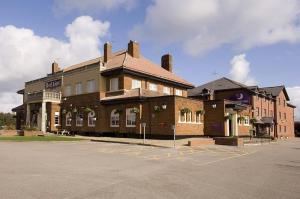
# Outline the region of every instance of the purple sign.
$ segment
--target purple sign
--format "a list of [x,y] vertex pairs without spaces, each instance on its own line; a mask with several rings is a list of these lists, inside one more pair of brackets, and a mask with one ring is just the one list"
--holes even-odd
[[250,97],[248,93],[242,92],[238,92],[234,94],[229,98],[229,99],[233,101],[238,101],[242,103],[243,104],[250,104]]

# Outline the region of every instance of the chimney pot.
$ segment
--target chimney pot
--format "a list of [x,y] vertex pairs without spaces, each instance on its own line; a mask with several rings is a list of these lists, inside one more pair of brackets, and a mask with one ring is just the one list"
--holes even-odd
[[161,67],[170,72],[172,72],[172,55],[168,54],[166,54],[162,56],[161,59]]
[[112,45],[108,42],[107,41],[104,45],[104,62],[107,62],[112,56]]
[[132,57],[139,58],[140,56],[139,43],[135,41],[130,40],[130,42],[128,44],[128,52]]
[[52,64],[52,74],[53,74],[61,70],[58,64],[57,62],[56,64],[55,60]]

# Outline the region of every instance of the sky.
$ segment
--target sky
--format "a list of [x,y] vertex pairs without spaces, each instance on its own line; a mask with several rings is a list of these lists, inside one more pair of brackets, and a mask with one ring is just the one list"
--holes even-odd
[[[15,92],[24,87],[24,82],[44,76],[51,71],[51,62],[56,61],[60,66],[65,67],[82,61],[101,56],[103,49],[103,44],[108,41],[112,43],[114,51],[126,48],[129,40],[139,41],[142,55],[159,64],[162,55],[168,53],[173,55],[173,69],[175,73],[197,86],[217,78],[225,76],[248,85],[270,86],[283,85],[287,87],[292,103],[300,107],[300,84],[299,80],[300,68],[300,0],[225,0],[130,0],[34,0],[20,1],[12,0],[8,1],[2,0],[0,10],[0,111],[10,111],[14,107],[22,103],[21,96]],[[296,109],[296,117],[300,120],[300,109]]]

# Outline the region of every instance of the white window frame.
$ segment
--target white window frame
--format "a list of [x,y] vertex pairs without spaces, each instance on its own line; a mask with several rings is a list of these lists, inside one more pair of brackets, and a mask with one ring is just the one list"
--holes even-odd
[[200,113],[195,113],[195,123],[200,124],[203,122],[201,121],[202,119],[202,114]]
[[95,79],[91,79],[93,80],[88,80],[87,83],[87,91],[88,93],[92,93],[96,91],[96,83]]
[[149,90],[153,91],[157,91],[158,89],[158,88],[157,84],[153,83],[149,83]]
[[137,114],[133,112],[133,108],[127,108],[126,111],[126,127],[136,127],[136,124]]
[[110,91],[118,91],[119,89],[119,78],[117,77],[113,78],[111,78],[110,81]]
[[76,114],[76,126],[81,127],[83,126],[83,113],[80,112]]
[[[240,119],[238,119],[238,124],[240,126],[242,126],[242,120]],[[238,118],[242,117],[239,115],[238,115]]]
[[132,87],[130,88],[135,89],[143,87],[142,86],[142,84],[141,80],[133,79],[132,80]]
[[71,126],[72,122],[72,114],[73,113],[69,112],[66,114],[66,126]]
[[79,82],[75,84],[75,94],[77,95],[81,95],[83,92],[82,88],[82,84],[83,83]]
[[190,113],[186,113],[186,123],[192,123],[192,112],[188,112]]
[[95,127],[96,123],[96,117],[94,116],[96,116],[94,111],[92,111],[88,113],[88,126],[91,127]]
[[55,112],[54,115],[54,126],[60,126],[60,113],[59,112]]
[[184,95],[183,94],[183,91],[179,89],[175,89],[175,95],[180,96]]
[[163,87],[163,93],[167,95],[170,95],[171,92],[169,91],[171,90],[170,87]]
[[64,91],[64,95],[67,96],[71,96],[72,94],[72,90],[71,85],[66,85]]
[[119,127],[120,117],[119,113],[116,113],[116,109],[115,109],[111,111],[110,120],[110,127]]
[[250,120],[249,116],[244,116],[244,125],[246,126],[250,126]]

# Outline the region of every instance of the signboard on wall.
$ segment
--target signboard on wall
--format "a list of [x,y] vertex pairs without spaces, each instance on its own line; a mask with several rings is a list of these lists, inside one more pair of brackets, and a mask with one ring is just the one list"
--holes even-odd
[[242,103],[243,104],[250,104],[251,101],[250,96],[248,93],[242,92],[238,92],[234,94],[230,97],[230,100],[234,101],[238,101]]
[[61,79],[56,79],[58,80],[53,80],[45,83],[45,87],[46,89],[50,89],[55,88],[61,86]]

